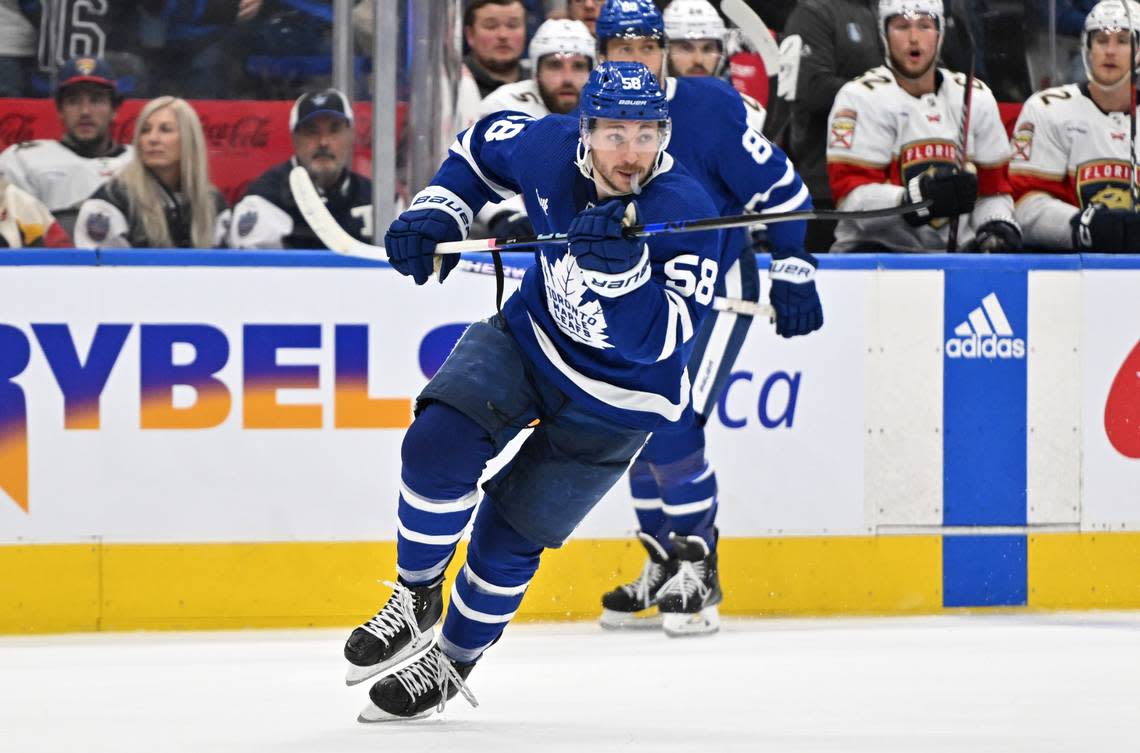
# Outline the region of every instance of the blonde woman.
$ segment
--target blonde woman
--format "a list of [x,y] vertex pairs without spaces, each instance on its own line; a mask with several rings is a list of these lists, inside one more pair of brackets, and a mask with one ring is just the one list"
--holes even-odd
[[79,248],[133,247],[156,248],[211,248],[219,246],[228,226],[229,214],[224,197],[209,181],[205,142],[200,122],[193,108],[183,99],[168,96],[155,99],[146,104],[137,118],[133,144],[136,156],[117,176],[99,189],[81,206],[75,229],[75,244]]

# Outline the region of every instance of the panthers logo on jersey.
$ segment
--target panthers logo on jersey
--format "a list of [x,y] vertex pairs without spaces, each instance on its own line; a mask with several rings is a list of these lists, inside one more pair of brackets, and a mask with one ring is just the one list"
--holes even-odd
[[[953,167],[959,164],[959,149],[955,142],[944,139],[928,139],[905,144],[900,148],[898,167],[901,185],[906,186],[914,177],[931,172],[940,167]],[[948,223],[945,217],[930,220],[929,225],[937,229]]]
[[1132,164],[1121,160],[1096,160],[1080,164],[1076,170],[1076,192],[1082,208],[1095,203],[1111,208],[1133,208],[1129,182],[1132,172]]

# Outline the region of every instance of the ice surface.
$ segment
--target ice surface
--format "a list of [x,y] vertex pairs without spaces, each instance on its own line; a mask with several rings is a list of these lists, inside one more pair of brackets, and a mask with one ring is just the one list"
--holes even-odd
[[340,650],[346,630],[125,634],[0,638],[0,751],[7,753],[218,753],[254,751],[332,753],[443,751],[449,753],[515,751],[833,751],[837,752],[1024,751],[1036,753],[1138,750],[1140,738],[1140,614],[1090,614],[957,616],[895,619],[727,620],[720,636],[673,641],[653,632],[610,633],[588,624],[514,625],[469,678],[482,707],[473,709],[457,697],[442,715],[411,723],[360,725],[354,719],[366,701],[368,684],[345,688]]

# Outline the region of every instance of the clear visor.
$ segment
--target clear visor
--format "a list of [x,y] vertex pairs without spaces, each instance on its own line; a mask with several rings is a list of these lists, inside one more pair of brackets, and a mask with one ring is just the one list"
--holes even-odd
[[592,150],[599,152],[611,152],[658,153],[668,142],[670,127],[669,121],[611,120],[599,119],[593,121],[585,128],[584,139]]

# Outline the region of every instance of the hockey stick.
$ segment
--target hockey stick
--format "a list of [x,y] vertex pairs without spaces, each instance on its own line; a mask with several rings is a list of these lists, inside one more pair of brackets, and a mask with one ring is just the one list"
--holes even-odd
[[[717,311],[726,312],[749,316],[767,318],[773,322],[775,318],[775,312],[772,306],[754,301],[742,299],[715,297],[712,302],[712,308]],[[475,274],[490,275],[498,275],[494,266],[484,262],[462,259],[457,266],[458,270]],[[522,275],[514,273],[515,267],[507,267],[513,271],[505,276],[515,279],[520,279]]]
[[[968,161],[967,152],[972,101],[972,95],[975,77],[975,55],[974,40],[968,16],[963,25],[966,34],[969,63],[963,98],[963,110],[960,139],[959,167],[964,170]],[[954,253],[957,249],[960,215],[954,215],[951,219],[948,235],[947,248],[947,253]]]
[[742,0],[722,0],[720,8],[724,14],[744,35],[754,46],[763,61],[768,76],[774,76],[779,68],[779,48],[769,29],[761,18]]
[[[864,220],[900,216],[928,208],[933,200],[927,199],[920,202],[904,204],[875,210],[855,211],[825,210],[804,210],[772,214],[747,214],[636,225],[626,228],[625,235],[630,238],[665,234],[715,230],[755,225],[797,221],[826,220]],[[387,255],[383,247],[359,241],[345,232],[328,210],[305,169],[299,165],[290,172],[289,179],[294,198],[302,215],[319,239],[333,252],[366,258],[386,260]],[[511,250],[549,243],[565,243],[569,240],[564,232],[538,235],[445,242],[437,244],[435,254],[457,254],[467,252]]]

